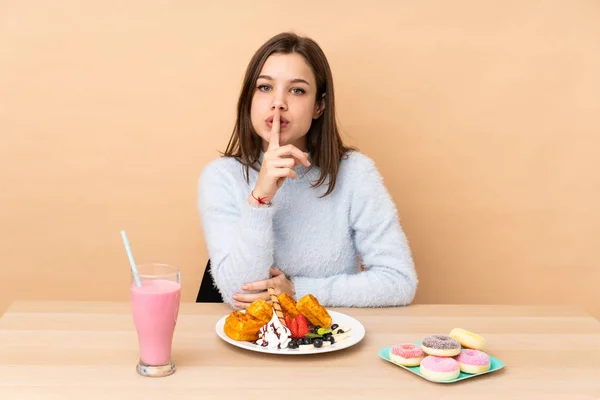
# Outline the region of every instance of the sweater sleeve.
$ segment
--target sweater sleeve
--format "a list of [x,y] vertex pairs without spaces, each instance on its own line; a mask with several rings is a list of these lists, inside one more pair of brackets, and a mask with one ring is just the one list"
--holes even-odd
[[383,184],[383,179],[370,158],[362,155],[352,155],[359,158],[351,175],[351,180],[354,187],[350,195],[350,224],[357,250],[361,256],[365,270],[354,274],[343,274],[320,278],[298,277],[292,278],[296,289],[296,296],[299,298],[308,293],[315,295],[322,303],[332,307],[372,307],[401,306],[410,304],[414,298],[418,281],[407,239],[399,223],[397,210],[389,193]]
[[198,207],[211,264],[211,272],[215,283],[225,302],[233,307],[232,294],[241,292],[242,284],[263,280],[270,278],[269,269],[273,264],[273,216],[274,206],[267,208],[252,207],[244,198],[240,203],[239,196],[236,192],[239,188],[230,172],[218,166],[218,162],[212,162],[204,169],[199,180]]

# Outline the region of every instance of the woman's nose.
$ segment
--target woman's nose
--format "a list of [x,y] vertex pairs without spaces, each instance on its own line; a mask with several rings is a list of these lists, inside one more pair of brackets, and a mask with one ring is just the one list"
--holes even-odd
[[276,96],[273,100],[271,108],[274,110],[278,108],[278,109],[283,110],[287,110],[287,104],[285,100],[282,96]]

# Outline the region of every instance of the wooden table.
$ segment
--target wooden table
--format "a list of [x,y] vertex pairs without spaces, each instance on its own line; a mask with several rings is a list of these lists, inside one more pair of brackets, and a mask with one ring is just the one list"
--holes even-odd
[[[62,302],[17,302],[11,306],[0,320],[0,400],[34,399],[220,399],[224,398],[253,399],[351,399],[355,398],[476,399],[542,398],[547,399],[600,399],[600,322],[576,307],[414,305],[403,308],[371,309],[335,309],[359,319],[366,329],[366,335],[362,342],[345,350],[317,355],[295,356],[274,356],[243,350],[222,341],[214,332],[217,319],[230,312],[224,304],[182,304],[174,341],[173,359],[178,369],[174,375],[164,378],[145,378],[136,374],[137,342],[128,303]],[[488,340],[488,352],[505,363],[505,369],[452,384],[432,383],[379,358],[378,350],[393,344],[420,340],[427,334],[448,332],[452,327],[460,327],[480,333]]]

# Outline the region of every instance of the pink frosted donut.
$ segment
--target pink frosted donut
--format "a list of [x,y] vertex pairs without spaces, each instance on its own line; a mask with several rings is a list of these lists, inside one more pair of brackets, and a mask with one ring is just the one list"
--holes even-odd
[[420,346],[410,343],[404,343],[392,347],[389,356],[391,361],[397,364],[405,366],[418,366],[423,358],[426,356],[423,350]]
[[463,349],[459,355],[455,357],[456,362],[457,361],[461,371],[467,373],[474,374],[484,372],[489,370],[491,366],[490,358],[487,354],[479,350]]
[[433,356],[427,356],[421,361],[420,368],[421,374],[428,379],[434,381],[446,381],[458,378],[460,374],[460,368],[457,361],[453,358]]

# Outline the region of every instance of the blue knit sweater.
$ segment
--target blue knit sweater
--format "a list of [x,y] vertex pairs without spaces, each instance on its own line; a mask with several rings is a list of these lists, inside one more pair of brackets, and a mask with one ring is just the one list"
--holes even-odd
[[374,307],[407,305],[414,299],[417,285],[417,277],[407,239],[399,223],[397,210],[373,161],[359,152],[351,152],[341,163],[335,189],[330,195],[319,198],[327,189],[326,184],[318,188],[309,187],[319,175],[319,168],[296,167],[297,180],[287,179],[267,208],[254,207],[247,201],[259,174],[250,168],[250,184],[245,181],[243,166],[234,158],[222,157],[208,164],[200,175],[198,205],[212,268],[213,278],[226,303],[233,305],[232,294],[242,292],[242,284],[268,279],[270,266],[276,266],[294,283],[297,299],[308,293],[313,295],[326,307]]

